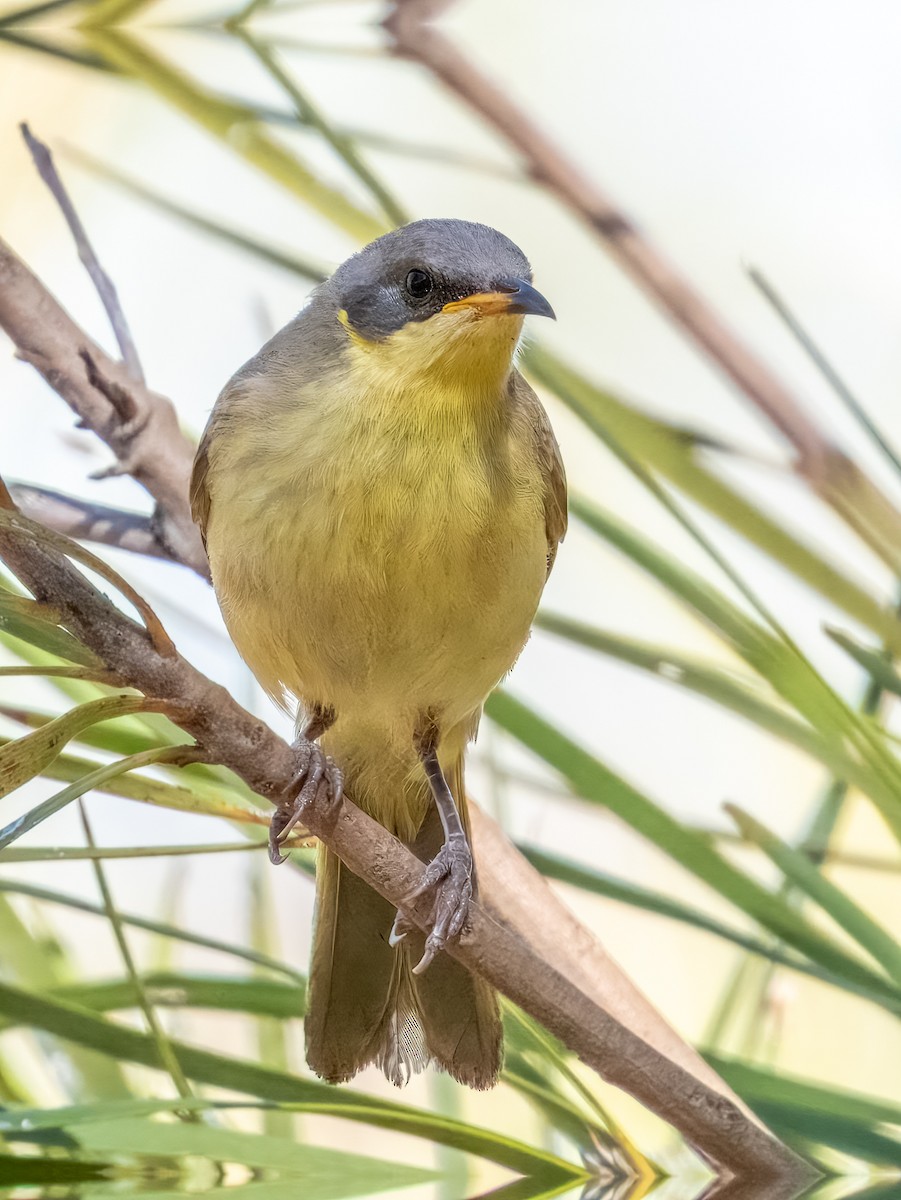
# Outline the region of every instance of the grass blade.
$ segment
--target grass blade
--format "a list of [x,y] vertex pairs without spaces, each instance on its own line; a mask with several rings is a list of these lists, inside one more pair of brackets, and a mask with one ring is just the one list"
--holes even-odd
[[[587,1180],[586,1172],[560,1158],[494,1132],[400,1104],[369,1097],[348,1088],[337,1089],[326,1084],[192,1047],[173,1040],[172,1046],[186,1076],[194,1081],[297,1107],[298,1111],[319,1112],[411,1134],[475,1155],[541,1181],[577,1185]],[[39,1028],[122,1060],[156,1066],[156,1047],[149,1035],[104,1020],[82,1008],[0,983],[0,1015],[26,1027]]]
[[118,30],[92,28],[85,31],[89,43],[122,72],[142,82],[165,101],[206,130],[274,182],[287,190],[357,242],[365,243],[387,231],[387,226],[358,207],[339,190],[328,185],[271,135],[249,107],[223,100],[153,54],[146,45]]
[[[74,847],[10,848],[0,851],[0,862],[15,863],[53,861],[87,861],[108,859],[174,857],[186,855],[231,853],[261,850],[267,845],[264,839],[258,842],[218,843],[162,846],[158,845],[138,847]],[[305,841],[285,842],[286,848],[304,847]]]
[[778,637],[758,623],[709,582],[616,517],[583,498],[574,495],[570,508],[586,525],[632,560],[718,632],[758,673],[822,735],[852,746],[869,774],[866,792],[895,836],[901,843],[901,764],[886,748],[884,733],[840,698],[798,648],[777,628]]
[[96,667],[100,665],[96,657],[74,637],[58,626],[58,615],[36,601],[9,592],[0,584],[0,632],[36,647],[52,655],[86,667]]
[[[203,814],[234,822],[248,829],[248,835],[252,837],[253,827],[268,827],[269,817],[252,803],[245,803],[240,794],[229,790],[227,797],[201,786],[201,782],[193,777],[190,766],[183,769],[185,778],[190,780],[190,787],[171,784],[147,776],[131,775],[117,775],[95,784],[95,790],[144,803],[177,811]],[[64,782],[75,782],[88,772],[96,770],[101,763],[71,754],[61,754],[40,772],[44,777]],[[15,742],[0,737],[0,751]]]
[[361,156],[351,138],[337,132],[282,66],[271,48],[252,36],[245,28],[239,34],[273,79],[288,96],[296,111],[298,122],[316,130],[332,148],[373,197],[387,220],[393,226],[404,225],[411,219]]
[[86,567],[113,586],[136,610],[158,653],[165,657],[173,656],[177,651],[153,609],[134,587],[107,563],[80,543],[26,517],[17,510],[11,511],[0,508],[0,526],[5,526],[10,534],[20,539],[35,543],[58,552]]
[[103,71],[111,74],[115,73],[115,68],[100,55],[89,51],[74,49],[46,38],[41,38],[22,31],[21,27],[15,28],[6,27],[0,30],[0,43],[18,48],[30,50],[52,59],[57,59],[69,64],[80,66],[95,71]]
[[[258,952],[272,955],[277,949],[277,923],[271,891],[268,859],[254,863],[249,882],[250,892],[250,941]],[[284,1019],[279,1014],[267,1013],[257,1010],[254,1030],[259,1060],[281,1071],[289,1071],[291,1067],[288,1032]],[[295,1120],[291,1115],[273,1110],[263,1113],[264,1132],[273,1136],[292,1137]],[[295,990],[295,1016],[300,1016],[305,1008],[305,992],[298,995]],[[257,979],[250,982],[268,984],[263,973],[257,970]]]
[[243,231],[222,224],[180,204],[112,166],[101,162],[81,150],[69,149],[66,154],[93,174],[114,184],[139,199],[191,226],[203,233],[208,234],[311,282],[321,282],[330,272],[326,264],[300,257],[291,251],[259,240]]
[[866,791],[872,784],[871,775],[832,738],[825,737],[768,698],[754,678],[741,676],[672,650],[610,632],[556,614],[540,611],[535,622],[537,628],[639,668],[670,684],[681,687],[706,698],[744,718],[758,727],[801,749],[828,767],[837,776]]
[[[227,976],[168,971],[140,975],[140,985],[149,1002],[162,1007],[195,1008],[244,1013],[283,1021],[302,1018],[305,1011],[305,987],[263,977]],[[55,997],[99,1013],[133,1009],[139,1006],[140,1000],[133,978],[82,982],[65,985],[52,989]],[[120,915],[123,924],[129,923]]]
[[[131,1095],[119,1063],[88,1048],[73,1046],[62,1047],[56,1039],[52,1038],[44,1056],[35,1060],[22,1071],[18,1068],[15,1055],[7,1057],[8,1042],[4,1043],[3,1058],[10,1063],[12,1077],[18,1086],[14,1089],[29,1100],[42,1093],[41,1083],[48,1084],[65,1097],[77,1096],[83,1101],[120,1100]],[[0,900],[0,941],[3,977],[20,987],[46,994],[72,978],[75,967],[66,951],[40,913],[31,913],[27,923],[4,895]]]
[[108,678],[107,672],[102,668],[48,664],[43,666],[23,665],[17,665],[0,667],[0,677],[37,677],[62,678],[96,682],[107,682]]
[[[124,924],[171,939],[198,946],[240,959],[287,977],[297,986],[306,988],[306,977],[288,964],[254,950],[191,932],[182,928],[140,916],[120,912],[120,918]],[[85,900],[53,890],[15,880],[0,879],[0,893],[21,894],[43,902],[60,905],[93,915],[106,916],[103,907]]]
[[[95,859],[92,864],[95,878],[100,891],[105,912],[111,926],[127,973],[150,1033],[156,1045],[160,1064],[170,1077],[177,1093],[183,1098],[190,1097],[192,1093],[157,1014],[144,989],[121,921],[115,906],[111,890],[101,863]],[[83,802],[79,800],[80,816],[86,840],[91,850],[96,848],[91,827]]]
[[891,1005],[897,1001],[898,991],[886,983],[881,976],[820,933],[778,896],[769,892],[722,857],[704,838],[678,822],[658,805],[624,781],[599,760],[507,692],[495,692],[485,708],[490,718],[537,754],[567,779],[577,795],[608,809],[755,921],[831,972],[887,997]]
[[857,421],[893,468],[901,475],[901,460],[841,376],[774,287],[758,269],[751,267],[747,271],[748,276],[778,315],[850,413]]
[[825,633],[863,668],[874,682],[882,689],[897,695],[901,695],[901,676],[893,666],[890,659],[884,651],[865,646],[841,630],[826,626]]
[[787,880],[813,900],[875,960],[897,984],[901,985],[901,945],[887,930],[856,904],[851,897],[826,878],[807,856],[785,843],[766,827],[736,805],[728,804],[724,807],[745,837],[756,844],[785,875]]
[[0,830],[0,850],[4,850],[20,837],[89,791],[126,772],[157,763],[183,757],[184,750],[172,748],[162,748],[137,754],[100,768],[85,775],[75,782],[10,823]]
[[80,706],[53,720],[32,733],[0,746],[0,797],[5,796],[29,780],[40,774],[60,753],[67,742],[95,723],[146,710],[152,706],[146,698],[132,695],[116,694]]
[[898,1101],[865,1095],[817,1083],[726,1056],[705,1052],[705,1057],[736,1091],[753,1104],[765,1102],[809,1109],[842,1119],[873,1124],[883,1124],[901,1127],[901,1105]]
[[750,953],[777,964],[810,976],[837,987],[847,989],[901,1016],[901,991],[893,1002],[882,992],[876,992],[823,968],[815,963],[782,950],[778,943],[759,939],[734,929],[703,912],[668,896],[623,879],[617,878],[545,852],[535,847],[518,844],[518,848],[535,867],[548,877],[581,889],[678,921],[731,942]]
[[42,0],[42,2],[35,4],[6,13],[0,16],[0,29],[5,29],[17,25],[28,27],[28,25],[51,12],[57,11],[80,1],[78,0]]
[[133,19],[144,10],[153,6],[157,0],[93,0],[81,22],[81,28],[102,27],[112,27]]
[[285,1178],[305,1200],[334,1200],[432,1182],[437,1174],[426,1168],[390,1162],[331,1148],[317,1147],[281,1138],[210,1126],[125,1118],[103,1122],[94,1121],[71,1127],[88,1154],[138,1155],[180,1160],[187,1156],[199,1155],[215,1162],[243,1164],[253,1170]]
[[537,382],[559,398],[602,440],[613,436],[635,459],[657,472],[686,495],[785,568],[789,572],[893,646],[901,650],[901,624],[892,610],[879,604],[854,581],[785,528],[784,521],[777,522],[710,471],[699,458],[697,442],[681,430],[639,410],[578,374],[543,348],[532,345],[523,356],[524,368]]
[[894,1167],[901,1166],[901,1142],[881,1131],[880,1127],[889,1126],[901,1127],[901,1108],[891,1102],[817,1085],[733,1059],[707,1054],[707,1059],[735,1090],[775,1131],[828,1145],[862,1160]]

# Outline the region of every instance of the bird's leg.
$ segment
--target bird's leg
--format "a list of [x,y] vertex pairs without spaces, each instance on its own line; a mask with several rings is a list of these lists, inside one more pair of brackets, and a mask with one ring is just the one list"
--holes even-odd
[[[426,868],[421,883],[406,897],[410,901],[433,889],[435,897],[430,930],[426,940],[424,953],[413,973],[421,974],[450,939],[459,935],[466,921],[473,892],[473,860],[470,845],[455,800],[442,771],[437,755],[438,725],[431,719],[422,732],[417,732],[415,745],[427,777],[444,832],[444,844]],[[409,924],[400,912],[392,934],[394,942],[402,938]]]
[[336,718],[334,708],[316,705],[312,710],[307,724],[294,742],[295,769],[291,780],[270,822],[269,839],[269,859],[276,865],[285,861],[288,856],[281,854],[280,846],[291,830],[303,816],[306,809],[317,797],[321,789],[329,807],[338,810],[343,794],[343,776],[339,768],[317,743],[317,739],[330,728]]

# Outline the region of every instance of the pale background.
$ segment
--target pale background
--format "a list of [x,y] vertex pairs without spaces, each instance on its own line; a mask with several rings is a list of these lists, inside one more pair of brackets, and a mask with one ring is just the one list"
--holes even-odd
[[[901,81],[897,67],[901,12],[896,0],[777,0],[741,6],[707,0],[470,0],[448,25],[463,47],[538,118],[803,396],[827,429],[881,476],[881,464],[746,279],[743,263],[760,265],[801,315],[895,445],[901,444]],[[893,590],[886,570],[776,469],[784,451],[734,391],[636,291],[591,237],[549,197],[524,184],[372,151],[367,156],[417,216],[458,216],[497,225],[525,248],[559,321],[530,331],[586,372],[676,420],[710,429],[760,456],[732,471],[778,512],[792,511],[805,535],[843,560],[882,598]],[[153,185],[217,216],[303,254],[336,264],[355,247],[172,109],[136,85],[2,46],[0,53],[0,230],[91,333],[109,346],[106,322],[51,200],[32,169],[16,128],[23,118],[58,150],[71,143]],[[789,837],[797,835],[824,779],[813,763],[699,699],[542,635],[534,635],[509,685],[678,816],[708,826],[725,824],[721,803],[734,800]],[[152,386],[174,398],[187,428],[199,431],[222,383],[305,299],[297,279],[201,236],[60,159],[80,212],[116,282]],[[311,95],[335,121],[393,132],[513,163],[504,147],[416,67],[367,54],[381,41],[370,6],[325,4],[290,12],[278,27],[310,45],[285,55]],[[793,975],[772,996],[781,1068],[890,1096],[901,1072],[901,1034],[886,1013]],[[738,954],[718,940],[624,906],[565,893],[633,978],[686,1036],[698,1038]],[[72,428],[71,414],[0,337],[0,473],[124,505],[145,507],[145,497],[129,479],[89,484],[86,474],[107,462],[107,449]],[[617,630],[724,659],[717,642],[628,565],[575,526],[563,547],[546,596],[548,606]],[[514,784],[502,789],[503,814],[516,835],[734,918],[724,905],[613,819],[555,792]],[[186,571],[113,555],[116,565],[149,592],[183,651],[268,718],[279,720],[227,643],[211,592]],[[548,403],[572,483],[707,571],[694,546],[558,405]],[[859,675],[819,632],[822,621],[850,624],[708,521],[717,540],[847,697],[858,695]],[[284,104],[245,49],[222,37],[155,31],[150,43],[211,87],[276,104]],[[180,915],[193,928],[232,935],[244,925],[242,878],[251,855],[180,861]],[[235,833],[210,821],[96,797],[89,803],[99,838],[110,845],[232,840]],[[173,884],[172,866],[150,860],[108,865],[121,908],[159,914]],[[283,951],[293,962],[306,962],[312,888],[285,868],[272,874],[283,918]],[[72,916],[57,922],[92,974],[117,971],[116,949],[97,923]],[[846,870],[836,876],[886,922],[898,921],[898,877]],[[497,802],[484,767],[486,748],[538,780],[538,767],[487,731],[476,751],[471,790],[488,805]],[[94,895],[86,864],[17,867],[23,879]],[[844,847],[874,848],[883,831],[861,804],[841,833]],[[73,843],[81,836],[71,810],[31,835],[32,844]],[[179,1031],[212,1044],[223,1036],[221,1018],[180,1019]],[[42,783],[15,797],[23,810],[53,787]],[[329,163],[310,139],[297,139],[313,163]],[[10,701],[23,685],[3,680],[0,695]],[[181,18],[188,6],[180,0],[159,8]],[[431,1084],[419,1080],[407,1097],[414,1103]],[[60,700],[33,686],[48,707]]]

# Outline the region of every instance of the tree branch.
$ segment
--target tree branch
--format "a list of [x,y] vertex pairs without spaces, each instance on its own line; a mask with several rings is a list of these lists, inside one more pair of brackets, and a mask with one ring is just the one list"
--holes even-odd
[[111,323],[122,357],[124,365],[130,377],[144,384],[144,375],[133,339],[113,281],[102,267],[59,174],[49,148],[32,134],[27,124],[22,122],[20,129],[38,172],[59,206],[75,241],[80,260],[92,280]]
[[[809,1168],[731,1100],[670,1060],[598,1004],[556,967],[556,950],[547,958],[530,943],[531,926],[512,928],[490,909],[491,889],[472,907],[469,926],[446,950],[471,971],[481,975],[552,1032],[601,1077],[622,1088],[678,1130],[706,1160],[736,1176],[764,1180],[790,1175],[799,1181],[812,1178]],[[410,851],[352,803],[345,801],[336,822],[323,822],[314,804],[306,815],[307,826],[357,874],[394,905],[399,905],[424,930],[431,916],[431,898],[419,897],[411,907],[408,897],[421,878],[422,864]],[[540,917],[542,930],[550,930],[546,911]]]
[[0,510],[0,556],[39,602],[49,604],[63,626],[99,657],[112,676],[165,704],[168,715],[197,741],[208,761],[228,765],[259,795],[274,801],[281,795],[294,767],[290,747],[263,723],[240,707],[222,687],[210,681],[176,652],[161,653],[146,629],[126,616],[56,549],[40,542],[19,514]]
[[642,289],[744,393],[796,450],[795,470],[821,498],[834,507],[862,539],[897,572],[901,567],[901,514],[854,462],[819,429],[804,407],[761,357],[748,347],[709,304],[622,211],[492,80],[480,72],[433,23],[435,14],[430,0],[396,0],[384,25],[393,38],[396,53],[420,63],[518,150],[531,177],[556,195],[601,238],[616,261]]
[[[594,1002],[641,1036],[662,1055],[727,1097],[751,1117],[755,1119],[703,1058],[666,1023],[587,929],[576,919],[543,877],[508,840],[496,822],[471,802],[472,833],[479,860],[486,867],[482,880],[482,894],[492,911],[510,928],[528,932],[528,940],[536,953],[552,962]],[[61,532],[106,541],[125,549],[160,554],[156,544],[145,545],[150,536],[147,519],[117,510],[83,504],[63,495],[17,484],[8,490],[26,514]],[[129,675],[117,674],[122,681],[142,681],[141,686],[149,686],[156,674],[135,670],[133,660]],[[219,697],[211,693],[199,707],[207,711],[214,709]],[[239,766],[237,771],[254,787],[255,775]],[[170,677],[176,690],[184,686],[179,670]],[[197,735],[197,726],[180,719],[182,726]],[[276,785],[266,798],[274,799],[280,790]]]
[[0,239],[0,325],[12,340],[20,358],[31,364],[70,406],[83,424],[108,444],[117,458],[110,473],[131,474],[156,500],[152,528],[163,549],[208,579],[208,566],[200,535],[190,515],[186,483],[193,459],[193,446],[180,430],[172,403],[129,377],[123,365],[110,358],[77,325],[6,243]]
[[16,482],[9,484],[9,492],[16,505],[23,514],[45,526],[74,539],[89,541],[118,548],[142,555],[178,562],[169,548],[165,547],[156,535],[152,518],[143,514],[91,502],[58,491]]
[[[474,906],[470,929],[449,951],[469,968],[485,977],[548,1028],[603,1077],[624,1088],[677,1129],[710,1163],[732,1175],[806,1180],[810,1170],[721,1089],[709,1085],[672,1060],[608,1012],[560,969],[568,957],[559,955],[560,927],[540,953],[531,942],[531,922],[521,925],[521,908],[501,886],[499,893],[491,865],[483,871],[483,907]],[[143,692],[196,740],[202,760],[229,766],[261,795],[277,800],[292,775],[292,749],[179,655],[157,650],[147,631],[124,615],[56,548],[43,542],[18,514],[5,508],[0,516],[0,556],[37,600],[53,607],[62,624],[97,655],[111,674]],[[422,863],[379,824],[346,800],[336,822],[324,823],[314,804],[306,824],[358,875],[424,927],[430,916],[430,901],[423,896],[410,910],[405,898],[421,877]],[[534,871],[526,865],[513,885],[522,903],[526,898],[523,888],[534,889]],[[547,932],[548,911],[540,914],[540,927]],[[510,847],[507,868],[519,859]]]
[[[489,865],[481,888],[493,911],[511,928],[527,929],[534,949],[551,960],[587,994],[676,1063],[741,1105],[740,1101],[698,1053],[671,1028],[605,952],[595,937],[573,916],[544,878],[511,844],[495,821],[472,803],[472,830],[480,861]],[[125,549],[141,550],[147,519],[113,509],[85,505],[66,496],[25,485],[12,485],[8,490],[0,476],[0,508],[5,497],[20,504],[20,511],[36,520],[49,515],[52,520],[41,522],[63,533],[75,531],[81,536],[104,537],[107,531],[123,530],[122,536],[111,537],[111,543]],[[140,641],[115,671],[110,671],[111,680],[140,682],[142,688],[154,687],[157,670],[139,669],[147,650]],[[176,691],[184,686],[197,696],[197,674],[168,660],[168,678]],[[208,712],[214,711],[221,698],[216,690],[204,694],[198,708]],[[256,788],[258,775],[229,761],[229,765]],[[132,638],[143,631],[127,623],[122,630]],[[197,737],[202,730],[181,720],[182,726]],[[278,781],[280,757],[273,758],[273,779]],[[121,648],[127,643],[123,634],[114,634],[113,641]],[[277,798],[280,788],[276,781],[267,799]],[[225,719],[205,724],[228,725],[233,718],[226,714]],[[90,601],[90,591],[81,590],[79,599]],[[134,520],[137,540],[130,540]],[[122,616],[118,609],[111,608],[117,619]],[[98,620],[97,629],[103,629],[103,619]]]

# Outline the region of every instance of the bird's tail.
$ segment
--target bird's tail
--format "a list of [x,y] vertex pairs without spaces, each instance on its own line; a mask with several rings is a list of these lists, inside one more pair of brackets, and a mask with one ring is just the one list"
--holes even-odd
[[[446,954],[439,954],[424,974],[415,977],[411,971],[423,953],[424,936],[413,933],[393,949],[388,941],[395,914],[393,907],[354,874],[323,846],[318,860],[316,910],[307,1014],[305,1024],[307,1061],[314,1071],[329,1082],[344,1082],[368,1065],[376,1063],[398,1087],[432,1061],[463,1084],[482,1089],[495,1084],[500,1068],[502,1034],[497,997],[493,989]],[[423,796],[427,817],[412,849],[425,863],[440,849],[443,834],[433,805]],[[450,787],[465,819],[462,754],[448,773]],[[350,797],[354,794],[352,777],[347,784]]]

